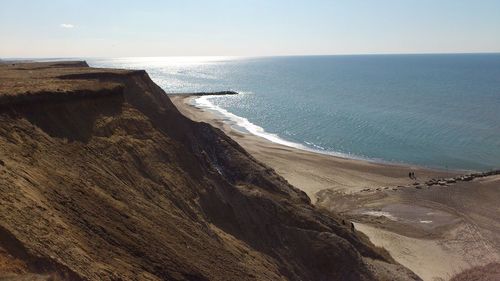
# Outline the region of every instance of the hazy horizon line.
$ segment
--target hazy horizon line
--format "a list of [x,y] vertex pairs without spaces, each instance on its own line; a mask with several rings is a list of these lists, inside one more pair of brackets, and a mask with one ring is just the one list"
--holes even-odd
[[113,58],[158,58],[175,57],[179,58],[186,57],[204,57],[208,58],[213,57],[240,58],[249,58],[282,57],[306,57],[337,56],[360,56],[391,55],[451,55],[484,54],[500,54],[500,51],[486,52],[479,51],[477,52],[413,52],[403,53],[405,52],[397,53],[359,53],[325,54],[291,54],[269,55],[171,55],[149,56],[71,56],[57,57],[53,56],[27,57],[0,57],[0,60],[13,60],[20,59],[18,60],[39,59],[90,59]]

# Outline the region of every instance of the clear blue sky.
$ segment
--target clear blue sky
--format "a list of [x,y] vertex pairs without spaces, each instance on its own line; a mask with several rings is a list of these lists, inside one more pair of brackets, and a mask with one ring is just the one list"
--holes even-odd
[[0,0],[0,57],[31,57],[160,56],[227,55],[234,56],[398,53],[496,52],[500,52],[500,0],[283,0],[172,0],[168,1],[110,0]]

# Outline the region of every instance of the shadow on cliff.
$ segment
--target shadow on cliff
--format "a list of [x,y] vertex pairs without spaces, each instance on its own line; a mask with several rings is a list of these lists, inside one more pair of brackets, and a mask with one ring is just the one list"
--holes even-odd
[[101,118],[107,116],[121,115],[124,98],[120,92],[108,95],[89,97],[84,96],[68,100],[49,99],[40,101],[36,103],[22,103],[18,104],[14,107],[3,109],[14,117],[21,118],[26,118],[29,122],[38,127],[50,136],[75,141],[88,142],[92,136],[97,118]]
[[[95,81],[96,86],[110,82],[121,84],[111,93],[83,93],[72,98],[52,96],[45,100],[12,104],[1,109],[0,154],[6,155],[0,171],[0,220],[1,226],[20,242],[11,252],[16,253],[17,248],[27,250],[70,269],[83,279],[117,280],[122,279],[159,280],[377,280],[374,259],[386,266],[382,271],[394,267],[392,272],[403,272],[407,278],[402,280],[419,280],[413,274],[397,264],[387,255],[338,222],[333,215],[315,208],[305,193],[292,186],[274,171],[255,159],[221,131],[207,124],[194,122],[181,115],[161,88],[152,82],[144,71],[119,71],[96,69],[69,69],[56,77],[76,85],[81,81]],[[66,144],[63,139],[71,140],[71,144]]]

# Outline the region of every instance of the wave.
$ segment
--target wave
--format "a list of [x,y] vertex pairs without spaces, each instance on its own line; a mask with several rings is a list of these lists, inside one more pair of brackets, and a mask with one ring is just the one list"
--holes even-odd
[[[212,95],[208,96],[201,96],[192,100],[191,105],[203,110],[207,110],[215,113],[221,116],[224,122],[226,122],[238,131],[237,127],[243,128],[246,132],[265,139],[274,143],[306,151],[344,158],[354,159],[379,162],[384,162],[386,161],[375,159],[370,159],[349,154],[327,150],[323,147],[310,142],[305,142],[307,145],[286,140],[280,137],[279,135],[265,131],[265,129],[251,122],[246,118],[234,114],[221,107],[214,104],[210,99],[220,98],[222,97],[227,98],[229,97],[225,95]],[[248,94],[248,93],[237,92],[241,95]]]

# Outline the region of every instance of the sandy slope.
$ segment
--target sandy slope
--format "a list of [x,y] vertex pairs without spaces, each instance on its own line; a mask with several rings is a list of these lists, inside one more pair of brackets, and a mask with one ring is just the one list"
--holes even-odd
[[335,214],[313,206],[304,192],[292,186],[267,166],[257,160],[221,131],[207,124],[194,122],[180,114],[160,87],[153,83],[144,71],[101,69],[88,68],[82,61],[76,63],[0,64],[0,279],[14,274],[18,280],[34,277],[41,281],[54,274],[65,280],[385,280],[420,280],[417,276],[394,261],[385,251],[375,247],[361,233],[351,231]]
[[317,198],[317,192],[326,189],[333,189],[349,193],[359,191],[366,188],[376,189],[389,186],[408,185],[413,182],[408,176],[408,171],[414,171],[421,181],[435,177],[448,176],[455,174],[454,172],[433,170],[412,166],[383,164],[359,160],[348,159],[309,152],[273,143],[262,138],[247,134],[241,133],[233,129],[212,113],[203,111],[189,105],[193,97],[184,95],[172,95],[171,100],[184,115],[196,121],[204,121],[223,129],[227,134],[239,143],[256,158],[274,168],[279,174],[283,176],[293,185],[305,191],[314,203]]
[[449,177],[459,172],[433,170],[411,166],[381,164],[322,155],[276,144],[255,136],[241,133],[233,129],[216,115],[196,108],[190,105],[192,97],[177,95],[170,98],[183,114],[194,120],[207,122],[221,128],[255,157],[270,166],[291,183],[305,191],[318,205],[342,214],[348,219],[359,222],[358,227],[377,245],[385,247],[397,261],[411,269],[425,280],[446,280],[462,270],[476,265],[480,265],[499,260],[500,219],[500,177],[491,177],[439,187],[414,188],[411,181],[407,176],[409,170],[415,171],[420,184],[430,178]]

